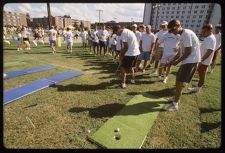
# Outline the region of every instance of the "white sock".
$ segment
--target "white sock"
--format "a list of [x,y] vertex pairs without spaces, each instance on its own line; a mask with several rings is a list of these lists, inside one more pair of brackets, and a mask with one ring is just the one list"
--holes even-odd
[[178,103],[174,101],[172,102],[175,107],[176,105],[177,107]]

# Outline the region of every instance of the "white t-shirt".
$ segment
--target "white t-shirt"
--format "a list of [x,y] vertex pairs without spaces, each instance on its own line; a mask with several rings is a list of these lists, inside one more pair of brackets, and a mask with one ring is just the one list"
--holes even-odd
[[142,33],[138,31],[136,31],[135,35],[139,44],[140,41],[142,36]]
[[184,52],[184,48],[186,47],[190,47],[192,48],[191,50],[191,54],[184,60],[183,60],[181,64],[192,63],[197,63],[201,61],[200,50],[200,45],[199,40],[195,33],[192,30],[188,29],[183,29],[183,31],[180,37],[180,44],[181,56]]
[[164,45],[162,41],[163,37],[167,32],[168,34],[168,31],[165,31],[161,30],[155,34],[156,38],[158,38],[159,47],[164,47]]
[[116,50],[120,51],[122,49],[123,45],[123,43],[121,41],[121,36],[117,36],[116,39],[117,41],[116,46]]
[[167,33],[163,36],[162,41],[164,45],[163,51],[163,55],[174,55],[176,54],[175,50],[177,46],[177,42],[179,39],[179,37],[171,33]]
[[207,51],[208,49],[212,50],[212,52],[209,57],[202,62],[202,64],[206,65],[210,65],[211,64],[214,53],[216,46],[216,39],[214,35],[212,34],[208,36],[209,37],[204,38],[204,40],[201,46],[201,57],[203,57]]
[[139,46],[137,42],[137,39],[134,33],[133,31],[132,33],[132,31],[125,28],[124,28],[121,34],[121,38],[122,42],[127,42],[128,44],[128,49],[125,54],[125,56],[136,56],[140,54]]
[[151,48],[152,43],[156,43],[155,42],[156,39],[154,34],[152,33],[147,34],[149,33],[143,33],[141,37],[142,45],[143,46],[141,46],[143,51],[145,52],[149,52]]
[[86,40],[87,38],[88,32],[87,31],[83,31],[82,33],[81,31],[81,36],[82,40]]
[[27,30],[23,30],[25,31],[22,31],[22,37],[24,38],[28,38],[30,34]]
[[116,39],[117,35],[115,34],[113,34],[111,38],[110,36],[110,44],[115,45],[117,44],[117,40]]
[[98,34],[99,40],[103,41],[107,41],[107,39],[109,36],[109,34],[107,30],[99,30],[97,36]]
[[53,29],[49,30],[50,41],[51,40],[56,40],[57,31]]
[[97,35],[98,31],[96,30],[97,31],[92,31],[91,33],[92,41],[94,42],[98,42],[99,40]]
[[73,35],[72,31],[66,31],[65,35],[67,43],[68,42],[73,42]]
[[216,49],[214,50],[217,50],[221,45],[221,33],[219,31],[219,33],[214,35],[216,39]]

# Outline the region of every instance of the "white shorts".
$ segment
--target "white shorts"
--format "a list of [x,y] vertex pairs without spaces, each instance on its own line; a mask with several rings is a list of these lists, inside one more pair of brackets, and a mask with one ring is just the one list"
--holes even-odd
[[164,64],[168,62],[173,58],[175,58],[173,57],[177,54],[172,54],[168,55],[163,55],[160,61],[160,62]]

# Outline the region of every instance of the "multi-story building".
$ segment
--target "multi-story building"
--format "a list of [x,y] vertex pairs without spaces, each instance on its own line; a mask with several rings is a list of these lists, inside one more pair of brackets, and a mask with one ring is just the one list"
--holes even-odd
[[27,16],[29,16],[29,14],[20,13],[16,12],[7,11],[3,11],[3,25],[6,26],[27,26]]
[[[48,18],[46,17],[42,17],[44,18],[35,18],[31,19],[34,21],[32,22],[33,28],[36,27],[42,27],[47,29],[49,25],[48,22]],[[53,24],[53,20],[51,20],[52,22]]]
[[192,29],[194,31],[198,34],[200,34],[202,26],[207,23],[212,23],[213,25],[217,24],[221,22],[221,8],[219,4],[213,3],[146,3],[145,5],[143,22],[145,23],[143,24],[150,24],[154,30],[158,30],[159,28],[159,24],[163,21],[169,21],[176,18],[180,20],[183,27],[186,28]]
[[57,29],[61,29],[64,28],[64,21],[63,23],[64,18],[60,16],[57,16],[52,18],[53,20],[53,27],[54,25]]

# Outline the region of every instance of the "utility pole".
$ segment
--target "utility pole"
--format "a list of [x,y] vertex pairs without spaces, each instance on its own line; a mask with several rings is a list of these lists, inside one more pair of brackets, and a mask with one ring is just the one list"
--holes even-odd
[[49,30],[51,26],[51,17],[50,4],[48,2],[47,5],[48,18]]
[[99,12],[99,23],[100,25],[100,20],[101,22],[100,17],[100,12],[103,12],[103,10],[99,9],[100,10],[95,10]]

